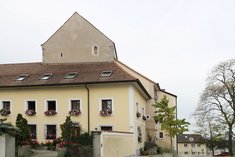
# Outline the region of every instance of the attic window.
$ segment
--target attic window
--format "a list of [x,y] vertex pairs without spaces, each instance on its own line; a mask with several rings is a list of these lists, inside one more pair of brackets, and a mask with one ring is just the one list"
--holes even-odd
[[69,73],[63,78],[67,79],[71,79],[75,78],[78,74],[77,72],[71,72]]
[[16,80],[18,81],[22,81],[27,77],[29,76],[26,74],[22,74],[24,75],[20,75],[19,78],[18,76]]
[[102,77],[108,77],[112,75],[112,71],[101,71],[103,72],[99,75]]
[[194,141],[193,137],[190,137],[189,140],[190,142]]
[[39,80],[47,80],[53,75],[51,74],[45,74],[39,78],[41,79]]
[[92,55],[95,56],[99,56],[99,47],[96,45],[95,44],[92,48]]

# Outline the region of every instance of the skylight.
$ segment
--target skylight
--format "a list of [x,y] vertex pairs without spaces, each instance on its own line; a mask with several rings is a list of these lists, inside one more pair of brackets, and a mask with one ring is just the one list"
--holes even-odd
[[102,77],[108,77],[112,75],[112,71],[101,71],[103,72],[99,75]]
[[71,72],[69,73],[63,78],[67,79],[71,79],[75,78],[78,74],[77,72]]
[[45,74],[39,78],[41,79],[39,80],[47,80],[53,75],[51,74]]
[[22,81],[27,77],[29,76],[27,74],[23,74],[19,76],[19,78],[18,76],[16,80],[18,81]]

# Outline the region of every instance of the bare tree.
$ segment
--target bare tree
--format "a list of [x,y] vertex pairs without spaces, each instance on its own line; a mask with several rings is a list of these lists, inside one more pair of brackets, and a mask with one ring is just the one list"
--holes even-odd
[[201,110],[204,108],[197,108],[197,109],[193,115],[196,121],[196,126],[197,130],[195,132],[198,134],[202,135],[203,139],[204,137],[204,142],[208,148],[212,151],[212,155],[214,156],[214,149],[217,148],[222,149],[227,148],[228,145],[224,142],[226,141],[224,137],[225,137],[226,131],[227,130],[225,125],[220,124],[222,123],[217,122],[217,118],[213,115],[207,112],[205,114],[204,110]]
[[225,124],[227,126],[228,130],[228,139],[229,151],[230,155],[233,155],[232,148],[232,141],[233,131],[232,131],[235,121],[235,59],[232,59],[221,63],[215,67],[214,68],[207,79],[207,83],[205,88],[202,94],[201,95],[199,104],[196,110],[197,114],[201,114],[203,118],[204,117],[209,114],[212,115],[215,120],[221,124]]

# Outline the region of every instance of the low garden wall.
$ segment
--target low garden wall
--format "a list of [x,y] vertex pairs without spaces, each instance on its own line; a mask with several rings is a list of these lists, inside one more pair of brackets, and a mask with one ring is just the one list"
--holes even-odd
[[14,137],[7,134],[4,134],[0,136],[0,157],[15,157],[15,139]]
[[94,137],[94,141],[93,145],[94,149],[94,157],[135,157],[135,148],[133,140],[134,142],[134,137],[133,133],[121,132],[107,132],[103,131],[101,132],[95,132],[93,133]]

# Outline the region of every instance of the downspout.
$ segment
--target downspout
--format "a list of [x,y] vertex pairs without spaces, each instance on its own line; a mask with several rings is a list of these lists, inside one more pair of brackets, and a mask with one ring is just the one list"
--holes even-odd
[[87,103],[88,117],[88,133],[90,133],[90,91],[86,84],[85,83],[85,87],[87,90]]

